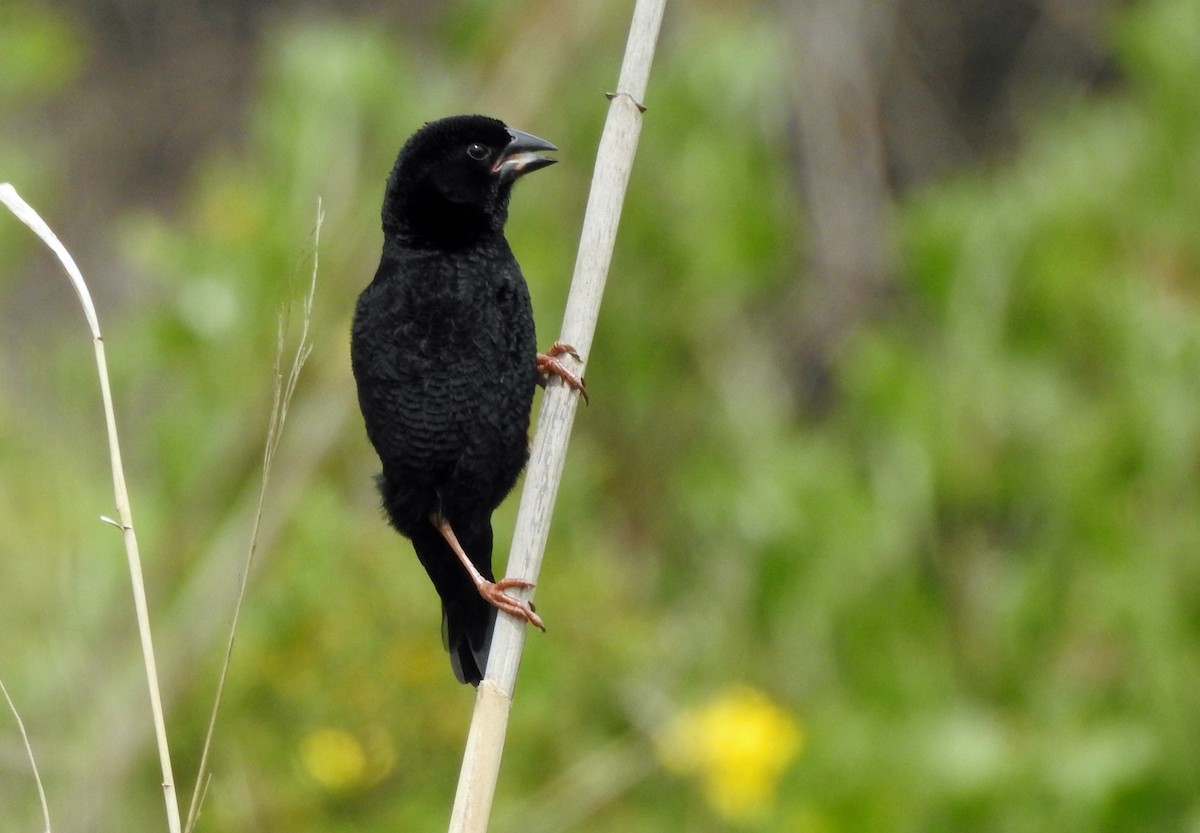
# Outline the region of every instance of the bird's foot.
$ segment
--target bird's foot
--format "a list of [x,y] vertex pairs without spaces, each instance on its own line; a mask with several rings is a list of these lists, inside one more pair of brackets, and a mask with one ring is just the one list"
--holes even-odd
[[582,360],[573,346],[560,342],[555,342],[547,353],[537,353],[537,371],[539,375],[539,382],[544,388],[551,375],[558,376],[571,389],[578,391],[584,402],[588,404],[588,395],[583,378],[569,369],[557,358],[562,355],[571,355],[577,362]]
[[483,599],[498,609],[527,622],[545,632],[545,626],[541,619],[534,611],[532,604],[515,598],[503,592],[510,588],[529,589],[535,586],[531,582],[517,578],[507,578],[497,582],[487,580],[467,555],[458,540],[449,522],[438,513],[430,515],[430,522],[437,528],[460,561]]
[[484,581],[478,585],[478,591],[485,600],[498,609],[515,617],[524,620],[541,630],[545,631],[544,623],[534,610],[531,603],[514,598],[503,591],[512,588],[528,589],[534,586],[531,582],[515,578],[509,578],[496,582]]

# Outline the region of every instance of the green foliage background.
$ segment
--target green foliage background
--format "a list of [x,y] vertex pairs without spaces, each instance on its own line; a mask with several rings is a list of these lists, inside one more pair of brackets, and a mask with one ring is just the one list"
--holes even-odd
[[[551,630],[528,641],[492,829],[502,831],[1200,831],[1200,220],[1200,7],[1191,0],[1151,0],[1122,11],[1110,31],[1126,82],[1114,91],[1045,108],[1012,156],[988,170],[957,174],[908,195],[896,211],[894,301],[880,319],[853,334],[834,358],[839,393],[820,419],[798,414],[763,315],[803,272],[802,217],[776,112],[783,42],[755,8],[694,8],[671,19],[652,77],[647,118],[588,377],[592,400],[578,422],[536,602]],[[276,312],[306,285],[317,196],[325,202],[312,353],[284,439],[216,743],[201,830],[437,830],[446,824],[473,694],[454,683],[437,637],[437,603],[408,548],[380,519],[370,479],[375,463],[358,421],[346,350],[352,301],[374,271],[381,185],[401,141],[421,122],[449,112],[483,110],[558,143],[563,163],[520,186],[509,234],[530,281],[543,343],[556,336],[596,144],[628,21],[594,4],[530,28],[511,5],[467,1],[423,51],[365,20],[283,20],[266,39],[246,136],[203,162],[176,217],[132,210],[112,219],[111,244],[144,277],[132,299],[102,310],[164,676],[177,775],[190,792],[249,528],[270,401]],[[0,671],[28,725],[58,830],[165,830],[120,540],[95,519],[112,509],[98,400],[83,322],[69,316],[5,339],[0,378]],[[736,684],[763,691],[793,717],[806,741],[761,815],[728,821],[703,802],[704,784],[666,771],[655,758],[655,736],[680,711]],[[0,117],[71,83],[87,54],[68,15],[17,4],[0,35]],[[47,215],[77,199],[47,144],[0,147],[0,172]],[[13,721],[0,719],[0,827],[32,830],[41,822]],[[70,290],[20,225],[0,219],[0,305],[19,293],[9,276],[44,261],[45,293]],[[498,542],[508,540],[516,499],[498,513]],[[538,38],[548,66],[539,71],[524,58]]]

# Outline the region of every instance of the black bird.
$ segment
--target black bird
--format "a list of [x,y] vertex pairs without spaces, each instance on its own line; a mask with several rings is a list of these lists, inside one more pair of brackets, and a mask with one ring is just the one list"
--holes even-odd
[[527,460],[530,411],[535,387],[552,373],[583,394],[583,382],[557,359],[575,350],[557,342],[548,354],[538,354],[528,288],[503,232],[512,188],[517,178],[557,161],[539,154],[556,146],[487,116],[455,116],[426,124],[404,144],[388,179],[382,208],[383,250],[376,276],[358,299],[352,330],[351,359],[367,433],[383,465],[377,482],[391,526],[409,539],[442,600],[443,636],[457,679],[477,685],[484,672],[497,608],[545,629],[531,605],[503,591],[531,586],[517,578],[493,582],[491,514],[511,490]]

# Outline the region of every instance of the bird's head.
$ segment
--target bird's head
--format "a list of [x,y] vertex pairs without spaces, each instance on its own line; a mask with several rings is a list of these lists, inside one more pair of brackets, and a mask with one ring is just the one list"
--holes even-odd
[[388,180],[383,207],[383,231],[411,242],[427,241],[437,243],[467,240],[484,233],[501,231],[503,227],[513,184],[520,176],[558,161],[538,152],[558,150],[553,144],[526,133],[508,127],[501,121],[483,116],[471,115],[450,117],[426,124],[405,143]]

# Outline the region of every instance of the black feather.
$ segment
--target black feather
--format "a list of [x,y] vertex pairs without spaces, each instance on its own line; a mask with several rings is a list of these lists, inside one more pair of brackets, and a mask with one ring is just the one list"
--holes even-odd
[[436,513],[450,522],[467,554],[486,579],[493,580],[491,514],[511,490],[526,462],[531,403],[538,378],[534,324],[527,285],[503,233],[514,177],[501,176],[498,166],[513,136],[500,121],[480,116],[459,116],[430,123],[413,135],[402,149],[387,182],[382,214],[384,241],[380,265],[372,282],[359,296],[352,328],[351,359],[367,433],[383,465],[378,484],[390,525],[409,539],[442,600],[445,640],[458,679],[477,684],[485,667],[496,610],[479,595],[465,570],[429,518]]

